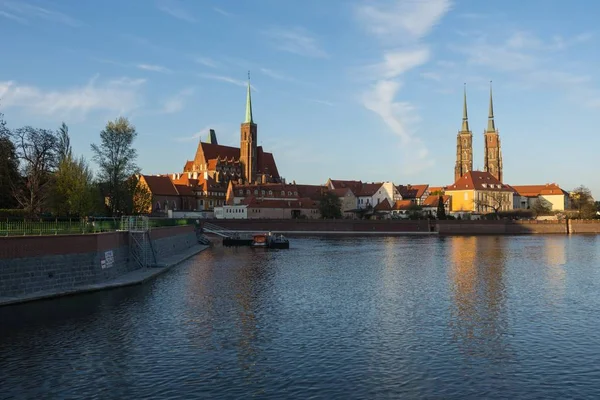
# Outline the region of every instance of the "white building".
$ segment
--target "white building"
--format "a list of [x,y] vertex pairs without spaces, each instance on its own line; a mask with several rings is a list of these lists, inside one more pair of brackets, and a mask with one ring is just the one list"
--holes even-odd
[[248,219],[248,206],[244,204],[242,205],[225,205],[221,207],[214,207],[214,215],[216,219]]

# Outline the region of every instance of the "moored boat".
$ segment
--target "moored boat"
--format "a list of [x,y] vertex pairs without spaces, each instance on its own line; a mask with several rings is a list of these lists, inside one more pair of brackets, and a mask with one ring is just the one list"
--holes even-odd
[[270,231],[268,234],[257,234],[253,236],[253,240],[252,245],[254,247],[271,248],[276,249],[289,249],[289,242],[287,238],[280,234],[273,235]]

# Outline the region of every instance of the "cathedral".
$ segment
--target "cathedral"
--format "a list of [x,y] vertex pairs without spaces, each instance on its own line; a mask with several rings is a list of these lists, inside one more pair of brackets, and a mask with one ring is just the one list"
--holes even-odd
[[257,126],[253,118],[250,81],[248,81],[245,119],[241,126],[240,148],[234,147],[219,145],[214,131],[210,130],[207,142],[200,141],[194,159],[186,162],[183,173],[193,173],[197,176],[204,176],[212,179],[218,183],[226,184],[230,182],[247,184],[260,183],[280,183],[281,179],[272,153],[265,152],[262,147],[257,145]]
[[[492,88],[490,83],[489,113],[487,129],[484,130],[484,172],[488,172],[500,182],[503,182],[502,164],[501,145],[498,131],[495,126],[493,110],[493,103]],[[467,173],[473,170],[473,158],[472,133],[469,128],[467,108],[466,85],[463,96],[463,111],[462,126],[457,135],[457,147],[454,180],[456,182]]]

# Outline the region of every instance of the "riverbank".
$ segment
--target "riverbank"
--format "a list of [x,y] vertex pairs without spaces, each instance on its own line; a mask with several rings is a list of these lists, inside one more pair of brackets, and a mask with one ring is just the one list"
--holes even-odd
[[156,258],[146,267],[142,267],[133,259],[129,242],[130,238],[127,232],[117,232],[81,235],[68,235],[0,238],[0,306],[24,302],[140,284],[152,279],[207,248],[209,246],[199,245],[193,225],[155,229],[150,232],[147,245],[152,247]]
[[443,221],[431,220],[381,220],[377,221],[361,220],[294,220],[251,219],[253,220],[211,220],[207,221],[228,230],[251,232],[263,232],[268,231],[286,234],[361,235],[393,235],[416,234],[465,235],[470,235],[561,234],[600,234],[600,220],[537,221],[533,220],[478,220],[474,221],[460,220],[447,220]]

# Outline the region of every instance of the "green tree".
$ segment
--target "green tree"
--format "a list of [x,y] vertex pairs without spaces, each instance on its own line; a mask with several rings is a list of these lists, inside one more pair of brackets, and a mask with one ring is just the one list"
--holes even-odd
[[6,208],[4,209],[12,208],[17,206],[17,202],[12,192],[13,192],[12,187],[18,185],[19,180],[19,173],[18,169],[19,165],[15,147],[12,141],[11,142],[10,132],[6,125],[3,114],[0,112],[0,209]]
[[120,117],[113,121],[109,121],[104,129],[100,134],[100,144],[92,144],[91,148],[94,155],[94,161],[99,165],[99,178],[106,188],[107,205],[112,215],[117,215],[126,212],[128,192],[127,179],[139,171],[135,161],[137,157],[137,152],[132,146],[137,134],[135,127],[125,117]]
[[132,210],[133,214],[148,214],[152,212],[153,200],[152,194],[146,185],[141,182],[136,175],[132,199],[133,201],[132,206]]
[[444,200],[442,195],[440,195],[438,199],[437,214],[437,219],[439,220],[443,220],[447,219],[444,203]]
[[58,161],[62,161],[68,157],[72,156],[72,150],[70,142],[70,137],[69,133],[68,126],[63,122],[57,133],[58,138],[57,151]]
[[94,198],[93,175],[85,159],[81,157],[75,160],[70,152],[60,161],[54,177],[55,182],[54,187],[54,197],[55,205],[54,210],[57,215],[65,216],[67,215],[88,216],[94,209]]
[[341,204],[339,197],[332,192],[328,191],[323,193],[320,199],[319,208],[322,218],[327,219],[339,219],[342,217]]
[[21,174],[25,181],[24,185],[13,185],[13,193],[17,201],[29,216],[38,215],[46,209],[52,191],[53,175],[57,165],[57,146],[58,140],[55,132],[44,129],[39,129],[28,126],[14,130],[11,134],[16,148],[16,153],[21,165]]

